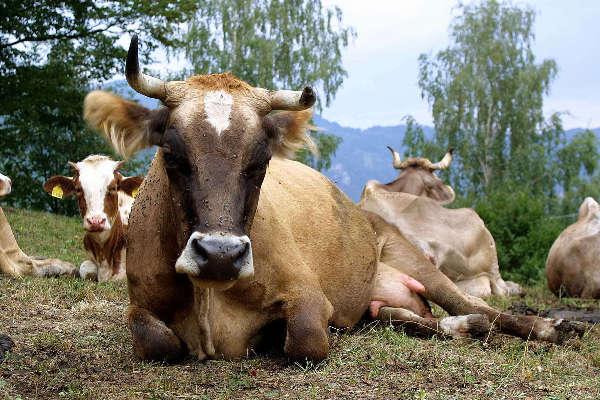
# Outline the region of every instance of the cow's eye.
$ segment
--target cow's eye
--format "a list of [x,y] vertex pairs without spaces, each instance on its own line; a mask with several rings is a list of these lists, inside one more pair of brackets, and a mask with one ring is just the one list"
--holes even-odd
[[177,152],[173,151],[171,147],[166,144],[163,148],[163,156],[165,163],[165,167],[169,170],[174,170],[184,174],[187,174],[189,171],[189,166],[186,158],[181,155]]

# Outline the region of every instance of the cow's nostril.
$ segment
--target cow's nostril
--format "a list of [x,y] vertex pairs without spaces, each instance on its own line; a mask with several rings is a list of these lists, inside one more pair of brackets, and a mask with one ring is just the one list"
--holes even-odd
[[237,253],[234,257],[234,261],[237,261],[245,257],[247,254],[249,250],[250,244],[249,242],[245,242],[238,246]]
[[206,249],[205,248],[202,243],[202,239],[193,239],[191,244],[197,256],[198,256],[204,261],[208,260],[209,256]]

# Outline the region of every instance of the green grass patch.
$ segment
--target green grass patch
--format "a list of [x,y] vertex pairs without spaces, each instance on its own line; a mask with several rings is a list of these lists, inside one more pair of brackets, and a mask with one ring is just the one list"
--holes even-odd
[[[32,278],[16,279],[0,276],[0,332],[9,334],[17,344],[0,367],[0,398],[15,399],[271,399],[275,398],[314,399],[344,398],[351,399],[457,399],[524,398],[547,399],[600,399],[600,332],[593,328],[581,339],[574,339],[560,346],[536,342],[528,342],[495,333],[485,342],[470,340],[416,339],[383,324],[365,324],[350,332],[332,331],[330,357],[322,363],[293,363],[278,357],[255,357],[240,360],[199,362],[191,358],[175,365],[140,362],[133,356],[130,337],[124,318],[127,305],[127,292],[125,283],[97,284],[72,278],[46,279]],[[81,220],[28,211],[5,210],[22,247],[29,254],[63,258],[77,264],[83,260]],[[542,285],[527,289],[526,297],[489,300],[495,306],[506,309],[515,301],[539,309],[567,305],[585,307],[598,306],[597,302],[556,298]]]

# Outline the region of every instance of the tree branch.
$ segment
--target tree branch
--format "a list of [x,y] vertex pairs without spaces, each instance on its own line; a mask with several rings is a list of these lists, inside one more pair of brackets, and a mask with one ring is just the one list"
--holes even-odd
[[37,36],[27,36],[8,43],[4,43],[0,44],[0,48],[4,48],[11,47],[17,44],[25,42],[40,42],[52,40],[62,40],[77,39],[90,36],[107,31],[115,25],[110,25],[104,28],[92,30],[84,32],[68,34],[60,34]]

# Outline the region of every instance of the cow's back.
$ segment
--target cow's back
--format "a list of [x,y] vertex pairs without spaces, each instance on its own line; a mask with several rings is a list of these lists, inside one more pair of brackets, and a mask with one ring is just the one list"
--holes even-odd
[[372,183],[365,188],[360,203],[361,208],[377,214],[389,223],[395,226],[414,244],[430,257],[445,275],[458,284],[466,285],[463,289],[476,296],[484,297],[496,292],[506,292],[505,283],[500,277],[494,240],[479,216],[472,209],[447,209],[431,199],[406,193],[388,192],[379,189]]
[[576,297],[595,298],[600,298],[600,212],[587,212],[579,217],[578,221],[565,229],[559,236],[551,248],[546,263],[546,274],[550,290],[557,295],[564,295]]

